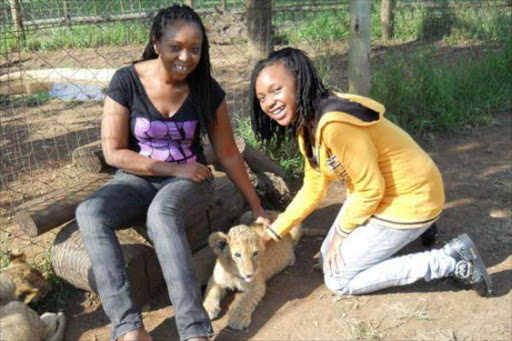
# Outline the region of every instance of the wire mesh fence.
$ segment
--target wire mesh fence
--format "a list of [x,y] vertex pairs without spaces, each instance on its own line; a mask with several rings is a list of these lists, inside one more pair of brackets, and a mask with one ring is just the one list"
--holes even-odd
[[[30,237],[20,230],[14,218],[19,208],[37,199],[51,200],[51,194],[95,178],[99,175],[85,171],[72,162],[73,152],[79,147],[100,140],[99,130],[104,92],[114,71],[140,58],[148,37],[151,20],[159,9],[170,5],[170,1],[156,0],[29,0],[0,0],[0,151],[0,251],[4,253],[13,248],[22,248],[35,257],[45,257],[57,230],[35,237]],[[332,88],[347,91],[347,67],[350,13],[348,0],[278,0],[252,1],[230,0],[184,1],[200,13],[209,35],[213,73],[226,92],[229,109],[235,125],[249,113],[248,90],[250,71],[257,57],[270,50],[288,46],[300,47],[311,56],[323,79]],[[382,1],[372,2],[372,79],[382,98],[392,98],[397,87],[380,78],[382,71],[419,62],[413,54],[417,53],[421,56],[448,56],[448,65],[455,65],[502,48],[504,39],[510,36],[511,1],[447,0],[418,1],[414,0]],[[392,5],[392,15],[383,15],[383,6]],[[407,125],[407,116],[396,119]]]

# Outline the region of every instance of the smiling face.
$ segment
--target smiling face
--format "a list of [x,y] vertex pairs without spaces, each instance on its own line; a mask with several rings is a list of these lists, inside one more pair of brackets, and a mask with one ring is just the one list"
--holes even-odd
[[159,56],[160,61],[172,80],[177,81],[183,81],[196,68],[199,63],[201,55],[201,46],[203,39],[200,27],[196,24],[182,20],[178,20],[167,25],[160,39],[155,40],[154,47]]
[[259,101],[260,107],[265,114],[282,126],[287,126],[295,121],[298,117],[296,101],[296,80],[292,73],[285,67],[283,63],[278,63],[265,67],[259,74],[255,83],[256,95]]

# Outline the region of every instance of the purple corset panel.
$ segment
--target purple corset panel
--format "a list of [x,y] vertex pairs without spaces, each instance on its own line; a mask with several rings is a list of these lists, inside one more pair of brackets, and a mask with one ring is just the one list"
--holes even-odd
[[150,121],[147,119],[139,117],[135,119],[134,130],[134,134],[140,148],[140,154],[144,155],[156,160],[181,163],[195,163],[197,158],[190,149],[197,130],[198,120],[180,122],[168,121]]

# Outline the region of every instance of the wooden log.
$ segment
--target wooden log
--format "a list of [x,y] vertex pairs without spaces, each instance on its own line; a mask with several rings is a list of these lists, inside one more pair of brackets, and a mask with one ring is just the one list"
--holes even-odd
[[[152,295],[156,294],[164,283],[162,272],[153,247],[132,229],[116,231],[122,251],[134,300],[141,306],[149,300]],[[51,260],[53,269],[56,275],[78,288],[98,293],[97,285],[93,274],[90,260],[86,252],[76,221],[72,221],[62,228],[55,240],[51,252]],[[207,245],[193,253],[193,268],[201,285],[206,285],[215,263],[215,256]]]
[[106,175],[101,175],[94,179],[77,184],[68,188],[56,191],[32,201],[23,204],[15,214],[14,218],[21,231],[31,237],[35,237],[67,222],[74,219],[75,210],[79,203],[90,195],[106,182],[111,177]]
[[255,187],[258,196],[264,209],[269,210],[284,211],[292,199],[289,188],[283,178],[280,177],[270,172],[256,174],[258,181]]
[[98,173],[112,170],[115,169],[107,164],[103,153],[100,140],[81,146],[73,150],[72,155],[72,162],[79,168],[91,173]]
[[[120,242],[131,286],[132,294],[135,301],[141,305],[148,301],[152,294],[156,293],[158,288],[164,283],[163,278],[157,258],[153,248],[139,236],[131,230],[116,231],[116,233]],[[63,227],[55,239],[51,255],[52,266],[57,276],[62,278],[74,286],[81,289],[98,293],[95,279],[92,271],[91,264],[84,247],[83,241],[77,226],[76,221],[72,221]]]

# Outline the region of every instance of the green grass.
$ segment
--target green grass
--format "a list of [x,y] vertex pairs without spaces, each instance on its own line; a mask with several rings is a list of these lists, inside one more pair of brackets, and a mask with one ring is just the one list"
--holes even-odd
[[28,95],[18,96],[0,95],[0,107],[5,106],[22,107],[34,107],[39,106],[48,102],[51,101],[51,97],[48,92],[39,92]]
[[375,73],[372,91],[372,97],[386,104],[389,118],[412,133],[422,135],[429,132],[442,130],[459,131],[467,127],[473,127],[488,123],[494,110],[511,107],[512,79],[512,44],[510,39],[498,50],[488,50],[480,57],[462,63],[458,61],[449,63],[446,59],[440,62],[435,50],[428,50],[411,55],[389,56]]
[[[95,25],[79,25],[68,27],[56,27],[47,29],[43,29],[31,32],[27,32],[26,39],[22,48],[23,50],[44,52],[65,49],[72,49],[91,48],[103,46],[145,45],[148,40],[149,28],[150,22],[123,22],[106,23]],[[2,47],[0,44],[0,52],[13,51],[19,48],[17,39],[9,32]]]
[[[397,6],[394,10],[394,32],[393,39],[399,41],[442,39],[449,43],[455,43],[468,40],[485,41],[499,41],[510,34],[510,23],[511,9],[495,6],[474,7],[470,6],[449,7],[436,10],[425,7],[421,1],[409,6]],[[288,13],[275,14],[274,22],[278,38],[293,45],[298,42],[308,42],[316,47],[333,41],[341,41],[349,38],[349,9],[347,5],[344,9],[321,12],[305,13],[291,17]],[[382,36],[380,17],[380,2],[375,2],[371,14],[371,35],[373,40],[380,40]],[[456,2],[448,1],[448,3],[457,4]]]
[[285,140],[278,144],[276,140],[269,143],[262,143],[257,139],[252,130],[250,120],[248,117],[237,116],[235,135],[243,138],[248,143],[263,152],[268,157],[279,165],[283,169],[286,174],[287,180],[300,176],[303,172],[304,166],[304,162],[297,145],[296,140]]
[[[467,6],[449,7],[436,11],[425,7],[422,2],[416,2],[409,6],[397,5],[394,11],[394,40],[399,41],[442,39],[449,43],[455,43],[468,40],[475,41],[499,41],[509,34],[511,9],[497,6],[485,5],[478,7]],[[26,39],[22,46],[18,46],[19,42],[10,26],[5,24],[0,27],[0,54],[18,50],[39,51],[49,51],[67,48],[92,48],[102,46],[122,46],[134,44],[141,45],[146,44],[150,24],[148,20],[138,21],[74,25],[70,27],[60,27],[25,30]],[[274,19],[274,25],[276,29],[276,35],[280,40],[292,45],[301,42],[307,42],[319,48],[327,48],[330,42],[349,39],[349,10],[346,4],[339,10],[312,12],[300,12],[292,14],[288,12],[276,12]],[[51,9],[48,1],[37,0],[31,2],[24,7],[28,18],[43,18],[58,17],[62,15],[61,4],[53,0]],[[70,6],[71,16],[85,16],[94,14],[92,2],[71,1]],[[382,35],[380,21],[380,2],[375,2],[372,11],[372,39],[379,40]],[[102,14],[123,14],[119,1],[111,2],[98,1],[98,12]],[[167,6],[168,2],[148,1],[141,1],[141,8],[138,1],[133,0],[133,12],[144,10],[153,10]],[[198,1],[198,8],[209,8],[220,4],[220,1]],[[228,9],[242,6],[244,2],[228,2]],[[295,4],[296,1],[281,0],[274,3],[275,6],[286,4]],[[125,0],[124,12],[132,12],[129,0]],[[436,0],[441,3],[458,4],[452,0]]]

